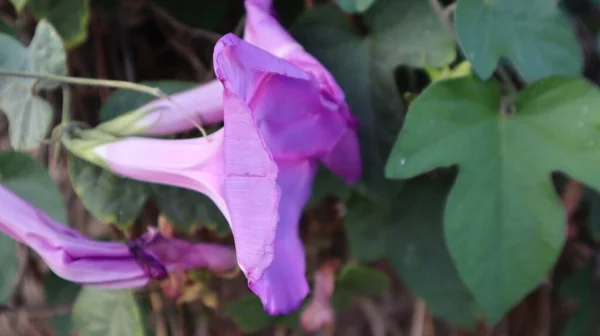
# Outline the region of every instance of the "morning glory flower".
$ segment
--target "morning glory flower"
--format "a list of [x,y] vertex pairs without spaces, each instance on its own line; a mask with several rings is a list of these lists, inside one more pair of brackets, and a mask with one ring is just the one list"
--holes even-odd
[[41,210],[21,198],[0,184],[0,231],[17,241],[27,245],[40,256],[54,273],[65,279],[79,284],[109,288],[131,288],[143,286],[153,279],[159,280],[165,278],[169,272],[180,271],[197,268],[207,268],[222,272],[235,268],[235,253],[231,248],[215,244],[203,243],[193,243],[178,239],[162,237],[156,230],[152,230],[140,237],[125,244],[114,242],[101,242],[87,238],[78,232],[54,220]]
[[231,33],[219,40],[214,51],[214,66],[216,75],[223,87],[224,127],[207,137],[181,140],[170,140],[130,137],[106,142],[103,138],[95,141],[92,135],[74,139],[65,139],[65,144],[73,153],[105,167],[120,175],[140,180],[177,186],[195,190],[209,196],[223,213],[230,224],[235,241],[238,264],[248,280],[249,286],[261,299],[266,311],[272,314],[284,314],[297,309],[309,290],[305,276],[305,259],[303,246],[298,233],[298,225],[303,208],[311,194],[313,180],[320,161],[351,184],[360,177],[361,167],[356,134],[356,122],[347,112],[347,107],[326,91],[313,73],[242,40]]

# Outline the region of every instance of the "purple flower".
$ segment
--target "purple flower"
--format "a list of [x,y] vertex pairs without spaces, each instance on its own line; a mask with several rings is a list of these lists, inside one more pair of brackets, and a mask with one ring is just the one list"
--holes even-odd
[[[335,151],[331,151],[331,155],[339,155],[341,158],[331,157],[323,158],[324,162],[334,171],[341,172],[344,166],[333,167],[342,157],[352,157],[352,153],[357,150],[355,130],[358,126],[357,121],[351,114],[346,103],[344,94],[328,71],[313,57],[285,30],[274,16],[274,12],[272,8],[272,0],[246,0],[245,4],[247,15],[245,26],[244,40],[259,47],[278,57],[283,58],[301,69],[314,75],[320,92],[332,105],[336,105],[339,112],[351,126],[346,129],[346,133],[340,137]],[[188,130],[194,127],[188,117],[201,124],[208,124],[218,122],[223,119],[223,89],[220,81],[214,80],[197,87],[172,96],[171,97],[177,104],[161,99],[155,101],[137,110],[100,125],[97,128],[111,134],[120,136],[141,135],[164,135]],[[350,168],[361,164],[352,163]]]
[[288,313],[298,307],[308,292],[308,287],[305,277],[305,260],[303,247],[298,234],[298,224],[304,206],[311,194],[312,184],[319,161],[351,183],[359,178],[361,169],[354,119],[349,117],[345,103],[335,100],[327,90],[323,90],[317,77],[312,73],[229,34],[220,39],[215,48],[214,65],[217,77],[223,85],[224,127],[206,138],[179,140],[164,140],[132,137],[97,145],[88,137],[84,140],[69,140],[65,144],[78,155],[108,168],[121,175],[140,180],[194,189],[210,197],[229,221],[235,240],[238,263],[248,279],[249,286],[261,299],[266,310],[272,314]]
[[146,256],[146,262],[139,260],[128,245],[111,242],[101,242],[89,239],[74,230],[55,221],[42,211],[19,197],[6,188],[0,185],[0,230],[17,241],[25,244],[38,253],[51,269],[60,277],[81,284],[109,288],[124,288],[141,287],[154,278],[161,278],[167,275],[154,273],[148,269],[161,269],[167,272],[180,271],[196,268],[208,268],[219,271],[224,271],[235,267],[235,255],[233,250],[227,247],[214,244],[202,243],[193,244],[182,240],[164,238],[156,230],[151,230],[146,234],[134,241],[139,253]]

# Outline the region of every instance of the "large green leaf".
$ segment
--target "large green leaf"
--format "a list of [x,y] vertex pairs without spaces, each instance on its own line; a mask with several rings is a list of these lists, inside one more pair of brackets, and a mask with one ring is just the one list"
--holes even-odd
[[443,215],[444,203],[451,185],[446,178],[436,181],[428,181],[424,178],[410,181],[405,185],[396,201],[397,205],[393,211],[389,228],[385,233],[386,240],[387,256],[396,271],[403,281],[414,294],[424,299],[433,315],[465,328],[471,329],[475,327],[478,320],[483,316],[472,295],[460,279],[458,273],[445,244],[443,233]]
[[347,205],[348,212],[345,218],[345,226],[352,258],[364,262],[372,261],[387,257],[400,277],[413,294],[425,300],[431,313],[435,316],[459,326],[471,329],[481,316],[473,297],[460,279],[444,242],[442,220],[444,199],[449,188],[449,184],[445,178],[440,181],[431,181],[420,179],[405,183],[396,195],[390,196],[389,204],[374,202],[356,194],[352,195]]
[[10,152],[0,152],[0,185],[4,186],[23,199],[45,212],[54,219],[64,224],[68,222],[62,196],[58,187],[52,179],[45,168],[26,154],[19,152],[8,151]]
[[271,316],[265,312],[260,300],[255,294],[250,294],[227,304],[225,308],[225,314],[234,321],[239,328],[246,332],[251,333],[257,332],[274,324],[284,325],[290,327],[295,327],[298,323],[300,309],[287,315]]
[[144,335],[144,328],[140,314],[140,310],[131,290],[123,290],[103,289],[92,287],[84,287],[77,297],[73,310],[73,320],[74,326],[80,336],[140,336]]
[[374,0],[336,0],[336,3],[345,11],[351,13],[359,12],[359,13],[363,12],[369,8],[376,1]]
[[[43,281],[44,291],[47,304],[51,306],[73,304],[81,288],[81,286],[63,279],[57,276],[52,271],[45,274]],[[52,323],[56,331],[57,335],[71,335],[73,327],[72,318],[70,313],[65,313],[65,314],[54,316],[52,319]]]
[[343,309],[349,305],[353,297],[362,296],[375,296],[380,294],[385,290],[389,288],[389,279],[386,274],[374,269],[354,264],[346,264],[340,271],[340,273],[335,283],[335,289],[331,299],[336,309]]
[[0,303],[6,302],[12,294],[13,284],[17,275],[19,263],[16,254],[16,244],[14,240],[3,233],[0,232],[0,257],[2,261],[2,267],[0,267]]
[[369,30],[368,34],[364,36],[358,35],[341,10],[334,5],[316,6],[300,17],[293,31],[298,40],[329,69],[344,91],[349,104],[354,114],[359,118],[361,127],[360,131],[361,147],[364,165],[363,179],[372,190],[381,191],[387,186],[381,175],[385,160],[388,155],[402,120],[404,109],[394,78],[394,69],[401,65],[420,67],[427,65],[438,67],[448,64],[455,58],[454,43],[451,36],[444,30],[427,2],[422,0],[379,0],[365,12],[363,18]]
[[349,185],[339,176],[333,173],[322,165],[320,165],[317,172],[313,185],[312,193],[306,207],[312,207],[316,205],[325,197],[329,195],[335,196],[339,201],[344,202],[350,197],[351,189]]
[[[17,149],[31,149],[37,147],[44,138],[52,121],[53,113],[52,107],[46,101],[35,95],[36,90],[43,89],[51,89],[57,87],[59,83],[46,81],[37,81],[32,79],[13,77],[3,77],[0,81],[0,109],[6,114],[10,128],[10,138],[12,146]],[[62,42],[53,27],[47,21],[43,20],[38,23],[31,45],[25,47],[8,35],[0,34],[0,70],[23,71],[61,75],[66,75],[66,56]]]
[[571,274],[561,285],[560,289],[560,293],[569,299],[574,300],[577,306],[575,310],[571,315],[564,328],[561,335],[566,336],[578,336],[583,335],[596,336],[600,336],[600,328],[595,317],[598,313],[597,296],[595,294],[598,290],[593,288],[594,284],[594,275],[593,268],[588,266]]
[[197,224],[213,229],[222,236],[230,232],[229,226],[224,216],[212,200],[205,195],[192,190],[162,185],[153,185],[153,198],[161,211],[171,223],[181,230],[185,231]]
[[582,71],[583,63],[582,52],[569,21],[559,10],[557,6],[558,0],[533,0],[529,1],[515,0],[458,0],[455,15],[455,27],[460,45],[465,55],[479,75],[485,79],[490,77],[501,57],[508,58],[526,81],[531,82],[552,75],[578,74]]
[[390,220],[389,209],[383,207],[368,199],[357,194],[353,194],[346,204],[347,213],[344,219],[344,223],[349,244],[351,256],[355,259],[361,262],[368,262],[378,260],[385,256],[388,231],[388,224]]
[[437,81],[423,92],[413,103],[386,167],[386,176],[393,178],[408,178],[441,166],[460,165],[459,174],[446,203],[444,221],[446,242],[461,277],[485,312],[491,323],[495,323],[509,309],[544,279],[557,259],[565,238],[565,214],[551,182],[551,172],[561,171],[596,188],[600,188],[600,177],[595,169],[600,163],[600,93],[595,86],[583,79],[575,77],[552,77],[535,83],[522,92],[517,99],[514,114],[501,113],[507,108],[501,107],[500,88],[493,82],[482,82],[472,77]]
[[27,7],[37,19],[46,19],[52,23],[58,33],[62,38],[67,48],[72,48],[82,43],[86,40],[90,15],[89,0],[27,0]]
[[[110,120],[123,114],[132,111],[141,107],[145,104],[157,98],[146,93],[123,89],[119,89],[112,93],[102,106],[100,112],[100,119],[102,122]],[[160,88],[164,93],[169,95],[186,90],[198,85],[197,83],[193,82],[169,80],[164,80],[160,81],[151,81],[141,82],[140,84],[146,85],[152,87]]]
[[120,177],[103,168],[92,164],[73,155],[69,155],[68,160],[69,177],[76,192],[87,209],[99,220],[108,224],[113,224],[122,229],[127,228],[133,224],[143,206],[150,196],[151,191],[148,185],[144,183]]

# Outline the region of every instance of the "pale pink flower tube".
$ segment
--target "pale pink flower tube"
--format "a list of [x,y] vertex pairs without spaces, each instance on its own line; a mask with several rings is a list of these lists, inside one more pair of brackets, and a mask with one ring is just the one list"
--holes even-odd
[[38,254],[55,274],[67,280],[81,284],[109,288],[129,288],[145,286],[152,278],[162,278],[169,272],[200,268],[208,268],[219,271],[225,271],[235,267],[235,252],[230,248],[216,244],[200,243],[191,243],[183,240],[163,237],[153,229],[129,245],[113,242],[100,242],[85,237],[76,231],[55,221],[42,211],[16,195],[0,184],[0,231],[28,246]]
[[67,147],[88,149],[74,153],[106,167],[121,175],[144,181],[173,185],[196,190],[209,196],[222,211],[230,224],[235,240],[238,263],[248,279],[249,286],[261,299],[266,310],[272,314],[281,314],[296,310],[308,292],[305,271],[304,250],[298,234],[298,224],[304,206],[310,196],[315,173],[320,160],[350,183],[360,178],[361,167],[356,134],[356,122],[349,115],[345,104],[335,104],[313,74],[229,34],[223,37],[217,44],[214,55],[215,72],[224,89],[224,128],[205,138],[182,140],[166,140],[131,137],[99,145],[94,144],[90,136],[83,140],[71,140]]

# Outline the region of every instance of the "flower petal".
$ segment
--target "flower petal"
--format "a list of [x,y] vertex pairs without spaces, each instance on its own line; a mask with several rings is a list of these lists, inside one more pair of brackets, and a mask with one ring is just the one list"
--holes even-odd
[[223,130],[219,130],[207,137],[179,140],[169,140],[133,137],[129,137],[102,145],[94,148],[95,154],[103,160],[114,173],[127,177],[147,182],[164,184],[192,189],[207,195],[219,208],[229,220],[229,214],[223,196],[223,185],[225,176],[223,162]]
[[186,131],[195,127],[193,122],[203,125],[219,122],[223,120],[223,110],[222,106],[223,92],[222,85],[217,79],[194,88],[171,95],[168,99],[157,99],[135,110],[98,125],[97,129],[116,136],[153,135],[163,135]]
[[[40,256],[58,276],[80,284],[111,288],[127,288],[143,286],[149,281],[148,276],[138,264],[127,246],[119,243],[94,241],[85,237],[76,231],[53,220],[48,215],[19,197],[4,187],[0,185],[0,231],[25,244],[37,252]],[[145,247],[153,252],[169,271],[205,267],[221,270],[231,268],[234,264],[234,250],[212,244],[193,244],[176,239],[152,239]],[[187,256],[188,253],[198,253],[202,256],[193,257]],[[186,257],[179,260],[173,259],[174,255]]]
[[300,239],[298,227],[302,211],[311,194],[313,181],[316,171],[316,164],[306,161],[299,162],[295,161],[283,161],[278,163],[280,173],[277,182],[281,189],[282,196],[279,207],[279,215],[280,219],[277,229],[277,237],[275,245],[275,257],[260,280],[249,281],[249,286],[260,298],[267,312],[273,315],[278,314],[286,314],[297,309],[310,290],[305,276],[305,254],[303,245]]
[[[346,121],[341,118],[336,105],[332,104],[321,96],[318,84],[313,75],[284,60],[241,40],[231,33],[221,39],[215,48],[214,57],[215,71],[225,88],[225,105],[228,98],[234,95],[240,99],[254,119],[262,138],[275,158],[309,158],[324,155],[332,149],[342,136],[346,128]],[[225,120],[227,125],[227,106],[225,106]]]

